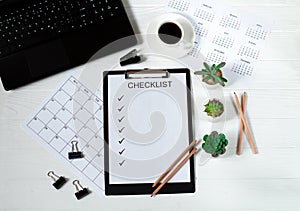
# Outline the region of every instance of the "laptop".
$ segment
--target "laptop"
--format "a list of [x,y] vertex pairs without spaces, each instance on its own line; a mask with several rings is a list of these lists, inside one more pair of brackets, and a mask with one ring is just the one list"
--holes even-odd
[[86,63],[95,53],[108,44],[126,37],[126,42],[116,45],[109,49],[102,55],[109,54],[134,45],[137,43],[134,33],[121,0],[0,0],[0,76],[5,90],[11,90],[70,68]]

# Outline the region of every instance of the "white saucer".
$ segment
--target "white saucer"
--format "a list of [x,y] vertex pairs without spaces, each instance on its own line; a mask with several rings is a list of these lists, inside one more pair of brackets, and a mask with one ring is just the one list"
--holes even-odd
[[[147,32],[147,41],[149,48],[153,50],[155,54],[158,53],[177,58],[185,56],[190,51],[193,46],[193,44],[195,37],[193,27],[189,20],[183,16],[175,13],[167,13],[157,17],[149,24]],[[171,22],[175,23],[181,27],[182,31],[182,36],[181,40],[177,43],[172,45],[164,43],[158,36],[158,30],[161,25],[167,22]]]

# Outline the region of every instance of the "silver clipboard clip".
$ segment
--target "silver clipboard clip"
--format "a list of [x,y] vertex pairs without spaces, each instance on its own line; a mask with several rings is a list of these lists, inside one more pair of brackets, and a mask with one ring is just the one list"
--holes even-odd
[[169,73],[167,69],[150,69],[146,68],[144,69],[137,69],[127,70],[125,73],[125,79],[136,79],[153,78],[169,78]]

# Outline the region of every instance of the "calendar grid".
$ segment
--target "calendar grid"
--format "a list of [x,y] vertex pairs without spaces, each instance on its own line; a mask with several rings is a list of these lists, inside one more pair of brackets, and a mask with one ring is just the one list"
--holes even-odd
[[219,24],[221,27],[235,29],[235,30],[239,30],[241,25],[241,21],[234,15],[230,14],[229,16],[223,16]]
[[217,45],[228,49],[228,48],[232,48],[234,43],[234,39],[230,38],[231,37],[227,37],[216,35],[215,35],[213,39],[213,43]]
[[265,41],[270,31],[270,23],[257,19],[257,17],[240,10],[235,9],[221,1],[190,0],[188,5],[186,0],[168,0],[165,4],[167,11],[176,12],[181,14],[190,20],[193,26],[195,35],[195,42],[188,55],[196,59],[204,56],[206,62],[215,63],[226,62],[226,65],[222,69],[225,77],[230,80],[236,80],[237,76],[252,76],[258,60],[265,43]]
[[168,4],[169,7],[176,9],[183,12],[183,11],[187,11],[190,5],[190,2],[189,1],[175,0],[171,0]]
[[193,15],[196,17],[201,18],[199,19],[205,20],[209,22],[212,22],[214,20],[215,14],[204,10],[199,8],[196,8],[196,9]]
[[188,56],[189,55],[193,57],[198,58],[200,55],[201,48],[199,46],[199,42],[195,41],[194,44],[193,48],[189,51],[191,52],[188,52]]
[[[103,139],[102,110],[102,100],[97,95],[93,93],[73,76],[71,76],[60,87],[45,103],[26,124],[28,130],[39,138],[43,145],[49,149],[57,156],[63,159],[80,177],[84,178],[86,182],[93,186],[97,192],[103,195],[104,187],[103,153],[104,153]],[[83,152],[84,157],[80,159],[68,160],[68,152],[72,151],[71,141],[77,140],[79,150]]]

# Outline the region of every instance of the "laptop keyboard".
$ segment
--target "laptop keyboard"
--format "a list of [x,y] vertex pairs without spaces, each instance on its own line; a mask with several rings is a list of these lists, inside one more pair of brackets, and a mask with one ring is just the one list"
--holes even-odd
[[112,18],[123,12],[122,6],[119,1],[109,0],[30,0],[26,0],[21,3],[12,9],[4,12],[0,12],[0,58],[44,41],[56,38],[62,34],[70,32],[74,30],[81,30],[86,27]]

